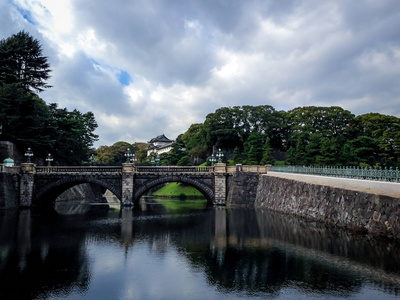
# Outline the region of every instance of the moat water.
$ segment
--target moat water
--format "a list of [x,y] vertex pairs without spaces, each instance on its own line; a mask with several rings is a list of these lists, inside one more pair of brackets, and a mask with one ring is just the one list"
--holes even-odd
[[400,245],[397,241],[353,233],[284,215],[261,210],[215,207],[207,208],[177,200],[168,204],[149,203],[142,205],[141,210],[122,209],[99,205],[88,206],[85,210],[70,214],[29,211],[0,211],[0,299],[232,299],[400,299]]

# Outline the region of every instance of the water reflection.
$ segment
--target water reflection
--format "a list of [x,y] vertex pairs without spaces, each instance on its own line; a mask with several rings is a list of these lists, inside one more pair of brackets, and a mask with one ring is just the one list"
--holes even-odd
[[149,204],[144,211],[128,209],[116,210],[102,206],[94,207],[84,214],[74,215],[41,214],[28,211],[0,211],[0,298],[5,299],[13,298],[38,299],[81,299],[85,298],[108,299],[185,299],[258,298],[276,298],[283,299],[322,296],[334,298],[350,297],[356,299],[364,299],[366,295],[378,295],[384,298],[397,297],[400,290],[400,259],[396,251],[400,245],[396,241],[352,234],[345,231],[266,211],[220,208],[188,210],[171,212],[166,206]]

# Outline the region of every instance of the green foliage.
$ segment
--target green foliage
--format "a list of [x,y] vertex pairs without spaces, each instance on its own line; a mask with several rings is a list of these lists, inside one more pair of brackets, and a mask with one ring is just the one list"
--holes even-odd
[[135,154],[136,163],[141,163],[143,160],[143,154],[140,152],[144,150],[145,157],[147,154],[146,150],[149,144],[143,143],[136,143],[132,144],[123,141],[115,142],[112,146],[100,146],[96,151],[95,161],[97,164],[114,165],[120,165],[126,161],[125,152],[126,154],[128,147],[130,150],[130,152]]
[[288,112],[287,119],[289,123],[291,134],[290,132],[291,141],[297,141],[297,138],[300,136],[308,141],[311,134],[315,133],[319,133],[321,136],[330,138],[348,134],[349,129],[348,125],[354,123],[354,115],[348,111],[336,106],[328,107],[318,107],[311,106],[307,107],[298,107]]
[[34,162],[38,157],[43,159],[51,152],[55,164],[79,164],[87,160],[92,151],[93,142],[98,138],[94,133],[97,125],[92,112],[83,114],[76,110],[71,112],[66,109],[59,109],[56,104],[47,105],[45,101],[37,96],[33,91],[42,91],[50,86],[45,81],[51,76],[47,58],[42,56],[42,51],[40,43],[26,32],[22,31],[6,39],[0,41],[0,122],[3,127],[2,139],[14,142],[22,153],[27,147],[31,147],[34,153]]
[[[233,156],[225,158],[239,163],[242,159],[238,149],[243,149],[243,153],[249,162],[264,162],[263,157],[269,153],[286,152],[287,163],[305,165],[359,165],[360,163],[379,164],[386,166],[400,166],[400,118],[373,113],[355,117],[352,113],[337,106],[327,107],[320,107],[312,106],[296,108],[287,112],[277,111],[272,107],[267,105],[261,106],[247,106],[223,107],[207,115],[204,124],[193,124],[182,137],[191,156],[204,157],[211,155],[213,146],[222,149]],[[265,153],[265,141],[269,138],[270,150]],[[373,139],[368,142],[363,136]]]
[[38,91],[42,91],[46,88],[50,87],[45,81],[50,78],[50,67],[46,57],[42,56],[42,48],[38,40],[35,39],[24,31],[20,31],[20,32],[0,41],[0,86],[8,84],[18,84],[29,92]]
[[263,145],[263,138],[261,134],[257,131],[253,131],[249,136],[243,146],[244,147],[244,151],[247,156],[247,164],[249,164],[249,160],[252,164],[258,164],[258,162],[262,159]]
[[[160,161],[162,165],[177,165],[180,160],[185,156],[190,159],[188,155],[187,151],[182,150],[182,145],[176,142],[175,141],[172,145],[172,149],[167,153],[163,153],[160,157]],[[188,161],[186,158],[181,162],[184,163],[188,163]],[[190,164],[191,166],[191,161]]]
[[246,165],[258,165],[257,155],[258,153],[256,151],[254,146],[251,146],[249,151],[247,153],[247,160],[245,162]]
[[191,166],[192,164],[192,163],[189,156],[185,155],[187,156],[182,156],[184,157],[180,158],[177,164],[177,166]]
[[93,133],[97,126],[93,113],[89,112],[84,114],[76,110],[69,112],[66,108],[58,109],[56,104],[50,104],[50,110],[52,119],[55,126],[55,142],[52,150],[53,155],[60,163],[70,165],[78,165],[87,160],[94,142],[99,137]]
[[331,138],[323,137],[320,142],[320,154],[316,156],[316,161],[318,165],[326,166],[335,165],[337,163],[340,151],[338,143],[336,138]]
[[240,147],[235,147],[233,154],[233,163],[234,165],[238,164],[242,164],[242,159],[241,152],[239,148]]
[[263,150],[263,156],[261,161],[260,162],[261,165],[270,164],[274,164],[275,161],[273,157],[272,156],[272,149],[270,145],[270,140],[271,139],[267,138],[264,145]]

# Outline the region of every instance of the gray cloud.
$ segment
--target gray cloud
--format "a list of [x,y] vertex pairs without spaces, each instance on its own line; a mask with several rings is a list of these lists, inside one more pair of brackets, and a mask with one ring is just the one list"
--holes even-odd
[[[380,1],[279,1],[214,1],[179,0],[173,1],[78,1],[74,0],[63,11],[64,15],[71,16],[59,28],[53,24],[61,18],[50,19],[57,11],[51,6],[43,16],[32,14],[37,22],[33,25],[25,20],[16,8],[31,9],[20,1],[0,3],[0,39],[22,29],[27,30],[44,44],[45,55],[49,56],[53,71],[51,83],[54,87],[41,95],[48,102],[56,102],[71,109],[76,108],[83,111],[92,110],[99,124],[100,146],[121,140],[144,141],[164,132],[171,139],[185,131],[192,123],[203,122],[207,114],[222,106],[270,104],[277,109],[289,110],[299,106],[314,105],[338,105],[356,114],[374,111],[400,117],[400,94],[398,80],[400,72],[400,2],[394,0]],[[129,86],[120,83],[117,79],[122,69],[133,80]]]

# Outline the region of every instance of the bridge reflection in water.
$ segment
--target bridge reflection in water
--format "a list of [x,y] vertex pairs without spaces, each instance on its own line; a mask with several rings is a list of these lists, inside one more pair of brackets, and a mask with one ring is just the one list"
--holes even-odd
[[[182,214],[167,214],[161,205],[156,205],[146,211],[137,211],[130,209],[93,211],[85,215],[65,216],[44,216],[32,215],[30,211],[0,211],[0,244],[2,256],[0,266],[1,298],[20,297],[32,299],[71,296],[78,291],[87,298],[98,298],[113,291],[127,290],[127,286],[134,288],[136,295],[150,296],[146,288],[156,283],[161,294],[155,294],[152,298],[179,298],[181,290],[173,283],[181,278],[171,278],[171,274],[192,274],[182,283],[194,293],[200,293],[206,298],[214,298],[221,295],[243,298],[242,294],[278,298],[292,288],[302,295],[310,294],[329,297],[333,299],[337,296],[363,300],[365,289],[393,296],[400,295],[400,259],[397,253],[398,242],[359,235],[294,218],[261,210],[228,209],[219,207]],[[207,279],[193,282],[200,274]],[[14,289],[18,284],[25,288]]]

